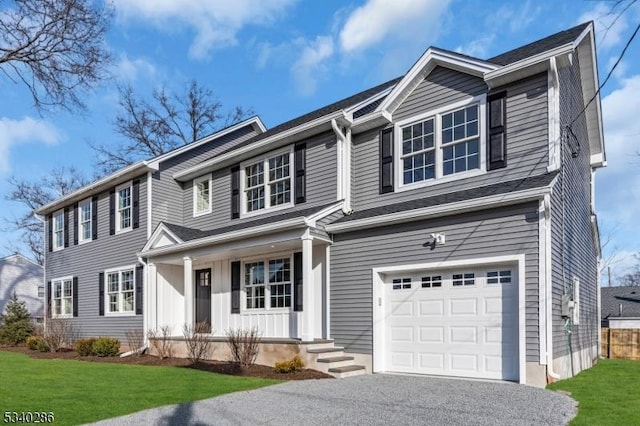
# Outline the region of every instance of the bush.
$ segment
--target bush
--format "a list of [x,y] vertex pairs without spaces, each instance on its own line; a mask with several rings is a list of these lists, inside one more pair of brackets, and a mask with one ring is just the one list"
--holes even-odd
[[162,359],[171,357],[173,353],[173,350],[171,338],[172,329],[169,325],[165,325],[158,330],[148,330],[147,335],[150,344],[155,350],[159,357]]
[[93,345],[96,340],[95,338],[87,338],[83,339],[78,339],[74,344],[74,349],[78,354],[80,356],[87,356],[92,355],[93,351]]
[[37,350],[41,352],[48,352],[50,351],[50,347],[49,347],[43,337],[38,341],[37,346]]
[[5,308],[5,314],[0,316],[0,343],[9,344],[14,346],[25,342],[26,338],[33,334],[33,328],[31,324],[31,316],[27,309],[24,301],[19,302],[14,292]]
[[52,352],[56,352],[65,347],[72,347],[72,342],[77,340],[79,332],[68,319],[60,318],[56,319],[48,319],[46,322],[44,332],[44,339],[46,344]]
[[26,346],[30,349],[35,351],[40,349],[39,348],[40,343],[44,343],[44,341],[43,337],[39,336],[29,336],[26,340]]
[[277,373],[287,373],[300,371],[304,367],[304,363],[300,356],[296,354],[292,359],[279,362],[275,363],[274,371]]
[[118,339],[106,337],[101,337],[94,340],[92,347],[91,353],[96,356],[102,357],[117,356],[119,352],[120,346],[120,342]]
[[135,329],[131,330],[128,330],[124,333],[129,347],[129,350],[134,352],[134,355],[138,357],[142,355],[143,351],[141,349],[144,344],[144,331],[140,329]]
[[210,353],[211,342],[209,337],[212,332],[210,325],[203,322],[198,322],[193,326],[184,323],[183,329],[183,333],[188,352],[188,356],[192,363],[197,363],[208,357]]
[[232,361],[244,368],[250,367],[254,364],[258,354],[259,342],[259,332],[257,327],[253,327],[249,329],[230,329],[226,331],[227,339],[227,343],[231,352],[232,357]]

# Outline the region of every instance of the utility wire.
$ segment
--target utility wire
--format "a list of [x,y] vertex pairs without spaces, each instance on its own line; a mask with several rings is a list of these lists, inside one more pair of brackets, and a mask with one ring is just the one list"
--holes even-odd
[[616,68],[621,61],[625,54],[628,48],[640,29],[640,22],[627,42],[623,50],[611,69],[602,83],[598,88],[596,92],[577,116],[573,120],[568,127],[571,127],[580,117],[586,110],[589,106],[598,96],[601,90],[605,85],[608,81]]

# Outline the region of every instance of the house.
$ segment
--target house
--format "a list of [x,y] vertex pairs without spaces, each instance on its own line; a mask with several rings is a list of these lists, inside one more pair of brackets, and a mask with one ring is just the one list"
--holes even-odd
[[601,326],[607,328],[614,328],[625,329],[640,328],[640,286],[619,286],[617,287],[605,287],[601,288]]
[[594,172],[605,163],[593,24],[586,23],[486,60],[432,47],[402,76],[267,130],[257,116],[148,161],[138,162],[39,209],[37,213],[47,218],[47,278],[53,317],[70,318],[85,335],[110,335],[121,338],[128,329],[156,330],[167,326],[180,349],[183,324],[209,323],[216,357],[224,356],[225,330],[257,327],[261,336],[259,362],[268,364],[300,352],[311,366],[340,376],[365,372],[391,372],[500,379],[540,386],[591,366],[597,358],[599,344],[597,266],[600,250],[593,196]]
[[37,322],[42,322],[44,315],[44,272],[43,267],[24,256],[17,253],[16,254],[0,259],[0,313],[5,313],[5,309],[7,304],[15,292],[19,302],[24,302],[33,319]]

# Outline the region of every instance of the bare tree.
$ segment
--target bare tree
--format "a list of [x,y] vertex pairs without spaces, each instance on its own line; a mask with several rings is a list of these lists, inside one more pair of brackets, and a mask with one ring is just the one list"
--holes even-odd
[[114,122],[115,131],[126,138],[125,142],[119,146],[90,143],[96,154],[96,162],[102,173],[106,174],[140,160],[151,158],[162,154],[175,148],[195,141],[219,129],[241,121],[254,113],[238,106],[225,113],[222,105],[216,98],[212,90],[201,86],[193,79],[182,94],[171,93],[164,86],[153,92],[151,101],[144,100],[129,86],[119,88],[119,103],[121,110]]
[[26,207],[25,213],[17,217],[6,219],[8,227],[13,231],[22,231],[21,241],[30,251],[32,256],[39,264],[43,264],[44,260],[43,235],[44,231],[42,222],[35,217],[33,211],[56,199],[72,192],[89,182],[77,169],[61,167],[53,170],[39,180],[33,181],[12,177],[8,181],[12,188],[10,194],[6,196],[7,200],[19,203]]
[[67,109],[83,109],[84,105],[79,96],[79,91],[89,89],[106,76],[106,67],[110,60],[110,55],[105,48],[104,35],[112,14],[110,9],[100,6],[101,2],[89,0],[13,0],[12,6],[6,7],[0,12],[0,69],[6,78],[14,82],[25,84],[32,96],[35,106],[40,110],[47,107],[61,107]]
[[636,263],[631,271],[623,275],[620,279],[620,285],[627,286],[640,286],[640,253],[636,253],[634,256]]

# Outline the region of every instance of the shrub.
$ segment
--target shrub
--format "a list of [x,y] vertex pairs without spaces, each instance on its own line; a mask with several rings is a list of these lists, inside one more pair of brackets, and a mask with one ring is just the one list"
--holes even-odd
[[92,355],[93,351],[93,345],[96,340],[95,338],[86,338],[84,339],[79,339],[75,341],[74,345],[74,349],[78,354],[80,356],[88,356]]
[[40,343],[44,343],[44,340],[42,336],[29,336],[26,340],[26,346],[30,349],[35,351],[38,350],[39,346]]
[[45,340],[43,339],[45,338],[42,338],[38,341],[37,346],[37,350],[41,352],[49,352],[50,350],[50,349]]
[[275,363],[274,371],[277,373],[287,373],[300,371],[304,367],[304,363],[300,356],[296,354],[292,359],[279,362]]
[[66,348],[72,347],[72,342],[77,340],[79,332],[68,319],[59,318],[57,319],[48,319],[46,322],[44,332],[44,339],[46,344],[52,352],[56,352],[63,348],[68,347]]
[[159,330],[148,330],[147,336],[148,336],[150,344],[151,344],[161,359],[168,358],[172,356],[172,343],[170,339],[171,335],[171,326],[165,325]]
[[33,328],[31,324],[31,316],[24,301],[18,301],[17,296],[14,292],[5,308],[5,314],[0,316],[0,343],[9,344],[14,346],[25,342],[26,338],[30,336],[33,332]]
[[139,329],[134,329],[132,330],[127,330],[125,333],[126,340],[130,351],[134,351],[135,356],[139,356],[142,355],[143,350],[139,350],[144,346],[144,334],[143,330]]
[[120,342],[118,339],[107,337],[100,337],[95,339],[92,345],[91,353],[96,356],[102,357],[117,356],[119,352],[120,346]]
[[230,329],[226,331],[227,341],[232,357],[232,361],[245,368],[252,366],[254,364],[258,354],[259,342],[259,333],[258,328],[255,326],[249,329]]
[[206,358],[209,354],[211,343],[209,339],[209,335],[212,331],[209,324],[203,322],[199,322],[192,326],[185,323],[183,327],[183,333],[188,352],[188,356],[192,363],[196,363],[201,361]]

